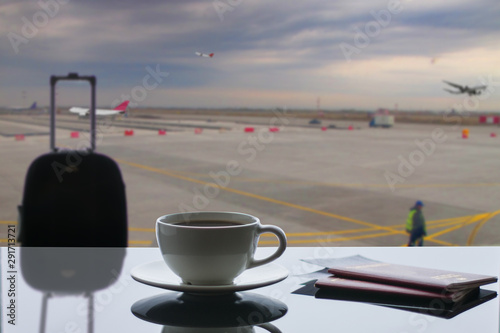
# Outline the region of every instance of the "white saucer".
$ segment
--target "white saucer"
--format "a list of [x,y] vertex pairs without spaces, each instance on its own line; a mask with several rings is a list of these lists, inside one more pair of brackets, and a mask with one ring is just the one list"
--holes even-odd
[[288,276],[288,271],[282,266],[272,263],[246,270],[239,276],[235,280],[233,285],[189,285],[182,283],[181,279],[171,271],[163,260],[148,263],[135,267],[131,271],[131,276],[137,281],[152,286],[165,289],[183,292],[198,293],[224,293],[248,290],[266,286],[282,281]]

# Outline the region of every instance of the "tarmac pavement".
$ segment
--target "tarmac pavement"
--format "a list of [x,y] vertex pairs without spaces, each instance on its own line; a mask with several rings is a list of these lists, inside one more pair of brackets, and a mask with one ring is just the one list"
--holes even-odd
[[[290,246],[405,246],[408,238],[404,226],[409,209],[416,200],[424,200],[428,234],[425,246],[463,246],[500,245],[500,158],[500,137],[491,137],[491,133],[500,134],[497,126],[470,126],[467,140],[462,137],[462,126],[399,124],[389,129],[371,128],[365,123],[331,121],[309,126],[307,120],[280,118],[276,119],[248,117],[239,121],[215,116],[183,119],[178,116],[174,119],[133,119],[109,121],[98,128],[98,151],[118,161],[126,184],[128,206],[130,246],[156,246],[154,230],[156,218],[162,215],[189,210],[216,210],[244,212],[259,217],[263,223],[277,225],[286,232]],[[17,224],[17,205],[21,202],[26,170],[33,159],[49,150],[47,117],[0,116],[0,237],[1,245],[7,245],[7,226]],[[70,138],[70,131],[84,131],[84,123],[63,115],[57,123],[57,145],[70,148],[81,147],[85,142],[86,133],[80,132],[80,138]],[[262,246],[276,246],[277,240],[265,234],[261,239]],[[124,129],[134,129],[133,136],[124,136]],[[158,128],[167,128],[167,135],[158,135]],[[26,134],[23,140],[15,140],[16,133]]]

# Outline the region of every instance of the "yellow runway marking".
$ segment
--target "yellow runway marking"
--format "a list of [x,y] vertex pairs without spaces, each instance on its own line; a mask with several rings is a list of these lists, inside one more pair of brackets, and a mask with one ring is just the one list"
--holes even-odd
[[[379,230],[374,228],[368,228],[364,229],[358,229],[337,231],[323,232],[292,233],[286,233],[287,239],[287,243],[292,244],[316,243],[335,242],[377,237],[382,236],[400,234],[396,231],[378,234],[349,237],[326,239],[297,240],[291,240],[288,238],[295,237],[302,237],[335,235],[339,235],[343,234],[365,232],[374,231]],[[151,232],[155,232],[155,229],[151,228],[135,228],[131,227],[128,231]],[[258,244],[265,245],[271,245],[278,244],[278,241],[271,241],[261,240]],[[261,235],[262,238],[275,238],[276,236],[270,233],[266,233]]]
[[[427,229],[433,229],[437,228],[451,225],[462,224],[467,221],[473,220],[475,222],[481,219],[485,216],[489,214],[490,213],[483,213],[479,214],[466,216],[444,219],[439,220],[427,221]],[[405,225],[401,224],[397,225],[390,226],[393,228],[405,228]]]
[[17,221],[0,221],[0,224],[14,225],[18,223]]
[[[385,231],[380,233],[360,235],[355,235],[351,237],[328,238],[316,239],[288,239],[289,244],[326,243],[347,241],[379,237],[398,235],[407,235],[402,224],[394,226],[383,226],[307,207],[247,192],[227,187],[222,187],[210,182],[189,177],[173,171],[151,167],[144,165],[117,159],[116,162],[145,170],[169,176],[175,178],[199,184],[215,186],[221,190],[264,201],[340,220],[364,226],[368,228],[335,231],[315,232],[293,233],[286,234],[288,238],[355,234],[365,232]],[[486,213],[462,217],[437,220],[428,222],[428,229],[435,229],[450,226],[451,227],[428,236],[426,240],[443,245],[456,245],[451,243],[435,239],[437,237],[450,232],[474,223],[481,221],[475,228],[469,237],[467,245],[471,245],[479,229],[489,220],[500,213],[500,211],[490,213]],[[469,186],[496,186],[500,184],[483,184],[445,184],[413,185],[407,184],[403,187],[436,186],[452,187]],[[384,184],[329,184],[313,182],[308,183],[322,186],[363,187],[371,187],[388,186]],[[128,231],[145,232],[155,232],[155,228],[146,228],[130,227]],[[145,245],[151,245],[154,241],[130,240],[128,244]],[[258,244],[277,244],[277,241],[267,240],[262,240]],[[17,224],[17,221],[0,221],[0,224]],[[7,243],[7,239],[0,239],[0,242]],[[274,237],[270,235],[263,235],[263,238]],[[262,180],[270,182],[272,180]]]
[[473,230],[469,236],[468,240],[467,241],[467,246],[471,246],[473,243],[479,229],[488,221],[492,218],[500,213],[500,210],[498,211],[491,213],[484,218]]
[[[322,243],[337,242],[355,240],[371,238],[400,234],[397,232],[384,232],[386,233],[381,233],[369,235],[365,235],[352,237],[330,238],[323,239],[301,240],[287,240],[287,244],[297,244],[318,243]],[[271,245],[278,244],[278,241],[263,241],[258,243],[260,244],[267,245]]]
[[[322,186],[341,187],[355,187],[366,188],[375,187],[373,188],[382,187],[388,187],[388,185],[384,183],[385,184],[347,183],[330,183],[301,180],[280,180],[272,179],[254,178],[232,177],[231,179],[242,182],[259,182],[279,184],[289,184]],[[500,186],[500,183],[461,183],[457,184],[395,184],[394,187],[405,188],[439,187],[447,188],[460,187],[481,187]],[[188,176],[188,175],[196,177],[207,178],[212,179],[207,173],[200,173],[181,171],[173,171],[169,171],[179,175]]]
[[[117,159],[116,162],[149,171],[162,174],[179,179],[204,185],[216,186],[218,189],[248,197],[269,202],[336,219],[368,227],[364,229],[353,229],[353,230],[287,234],[287,237],[310,237],[326,235],[334,235],[363,232],[376,231],[387,231],[387,232],[374,235],[368,235],[338,238],[334,239],[294,240],[289,240],[289,244],[334,242],[392,235],[407,235],[404,229],[404,225],[390,226],[386,227],[363,221],[315,209],[279,200],[227,187],[221,187],[214,183],[189,177],[170,170],[156,168],[140,164]],[[461,217],[437,220],[428,222],[428,228],[431,229],[453,226],[431,235],[425,239],[429,241],[444,245],[456,245],[448,242],[435,239],[437,237],[476,222],[485,218],[489,213]],[[483,186],[495,186],[500,185],[500,183],[486,184],[488,183],[480,183],[476,184],[428,184],[416,185],[406,184],[400,187],[460,187]],[[310,184],[336,186],[387,186],[384,184],[329,184],[313,182],[307,182]],[[264,241],[259,242],[262,244],[276,244],[275,241]],[[154,231],[154,229],[146,229],[142,230],[138,228],[136,231]],[[190,173],[194,175],[205,176],[200,174]],[[269,182],[273,180],[261,180]],[[283,182],[293,182],[291,181],[280,181]]]
[[427,226],[427,229],[435,229],[444,227],[453,225],[462,224],[463,224],[465,220],[460,220],[462,221],[450,222],[439,224],[435,224]]
[[[346,187],[373,188],[381,188],[388,187],[386,183],[380,184],[370,184],[360,183],[356,184],[342,183],[329,183],[312,181],[302,180],[281,180],[271,179],[255,178],[233,177],[230,179],[242,182],[259,182],[281,184],[292,184],[312,186]],[[405,188],[439,187],[447,188],[448,187],[481,187],[500,186],[500,183],[464,183],[460,184],[394,184],[394,187]],[[185,177],[189,176],[212,179],[208,173],[200,173],[184,171],[176,171],[168,170],[169,173]],[[130,165],[135,163],[115,159],[116,161]],[[142,165],[143,168],[148,166]]]
[[[353,233],[372,231],[377,230],[378,229],[372,228],[367,228],[365,229],[360,229],[346,230],[338,231],[316,232],[294,233],[287,233],[286,236],[289,237],[309,237],[313,236],[330,235]],[[276,236],[272,235],[265,234],[260,237],[274,237]]]
[[458,244],[454,244],[449,242],[444,241],[435,239],[431,239],[425,238],[425,241],[429,241],[432,242],[445,246],[459,246]]
[[[434,238],[458,229],[465,226],[481,221],[475,228],[468,241],[467,245],[472,245],[473,240],[479,228],[496,215],[500,214],[500,210],[495,212],[459,217],[430,221],[428,221],[428,229],[435,229],[448,226],[452,227],[431,235],[425,239],[439,244],[449,246],[458,246],[455,244],[435,239]],[[396,230],[385,233],[372,234],[349,237],[314,239],[306,239],[298,240],[289,238],[302,237],[307,237],[352,234],[375,231],[381,229],[372,227],[370,228],[317,232],[287,233],[288,243],[293,244],[323,243],[338,242],[379,237],[401,234],[406,232]],[[127,230],[137,232],[155,232],[155,228],[149,228],[129,227]],[[128,244],[143,245],[151,245],[153,241],[130,240]],[[267,245],[277,245],[278,241],[271,241],[261,240],[258,244]],[[274,235],[268,233],[261,235],[262,239],[275,237]],[[0,221],[0,224],[17,224],[17,221]],[[405,226],[401,224],[392,226],[391,228],[399,228],[403,229]],[[7,243],[8,239],[0,239],[0,243]]]
[[[373,228],[368,228],[364,229],[358,229],[337,231],[323,232],[292,233],[286,233],[287,239],[287,244],[296,244],[319,243],[339,242],[346,241],[362,239],[379,237],[391,235],[396,235],[401,233],[397,231],[391,231],[383,233],[364,235],[351,237],[333,238],[321,239],[297,240],[289,239],[295,237],[305,237],[318,236],[339,235],[351,233],[355,233],[375,231],[379,229]],[[280,242],[273,240],[260,240],[259,243],[261,245],[276,245]],[[151,232],[155,232],[155,230],[151,228],[129,228],[130,231]],[[263,238],[276,238],[273,234],[267,233],[260,236]],[[447,245],[452,245],[451,243],[447,243]]]
[[[379,229],[373,228],[366,228],[364,229],[358,229],[334,231],[318,232],[290,233],[286,233],[288,244],[295,244],[318,243],[337,242],[354,240],[368,238],[379,237],[400,234],[400,232],[391,232],[385,233],[350,237],[346,237],[333,239],[321,239],[299,240],[289,239],[296,237],[312,237],[316,236],[339,235],[353,233],[357,233],[375,231]],[[138,228],[130,227],[128,231],[149,232],[155,232],[155,228]],[[431,239],[429,241],[435,242],[435,243],[448,246],[458,246],[455,244],[439,240]],[[277,245],[279,241],[261,240],[260,239],[259,244],[264,245]],[[266,234],[261,235],[261,239],[270,238],[276,238],[273,234],[266,233]]]
[[[435,237],[441,236],[448,233],[459,229],[464,227],[475,223],[490,216],[493,213],[484,213],[462,217],[438,220],[432,221],[427,222],[427,229],[435,229],[448,226],[454,226],[449,228],[445,229],[425,237],[425,240],[435,242],[439,244],[451,246],[456,246],[458,245],[447,242],[435,239]],[[500,211],[496,212],[500,214]],[[446,223],[440,223],[444,221]]]
[[475,216],[470,219],[463,222],[455,226],[441,231],[428,236],[425,238],[429,240],[442,235],[458,229],[474,223],[480,220],[482,215],[483,216],[486,214],[480,214],[476,216]]
[[[449,224],[451,224],[460,223],[473,217],[477,215],[469,215],[471,216],[466,216],[460,217],[450,218],[438,220],[428,221],[426,222],[427,226],[438,224],[444,222],[448,222],[442,224],[444,225],[448,223]],[[394,225],[390,227],[397,228],[403,228],[407,227],[403,224],[397,224],[399,225]]]
[[130,240],[128,241],[129,245],[151,245],[152,243],[152,241],[146,241],[134,240]]
[[[317,232],[294,233],[286,233],[286,237],[307,237],[314,236],[329,235],[333,235],[353,233],[375,231],[378,229],[372,228],[368,228],[364,229],[360,229],[346,230],[337,231]],[[155,232],[155,228],[143,228],[129,227],[128,229],[129,231],[148,232]],[[261,235],[261,237],[276,237],[273,233],[266,233]]]
[[436,224],[444,222],[462,222],[475,216],[477,215],[470,215],[468,216],[464,216],[460,217],[450,218],[438,220],[429,221],[427,224]]
[[354,219],[331,213],[326,212],[303,206],[298,205],[275,199],[227,187],[222,187],[212,183],[176,174],[168,170],[155,168],[144,165],[117,159],[115,159],[117,162],[149,171],[166,175],[176,178],[204,185],[208,185],[215,186],[220,189],[229,192],[238,194],[256,199],[265,201],[289,207],[313,213],[334,218],[341,220],[374,228],[380,230],[385,230],[398,233],[404,233],[391,229],[393,228],[380,226],[375,224]]

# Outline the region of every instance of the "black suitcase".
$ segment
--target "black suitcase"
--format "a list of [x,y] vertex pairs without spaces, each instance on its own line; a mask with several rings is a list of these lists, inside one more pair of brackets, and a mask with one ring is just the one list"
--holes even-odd
[[[38,157],[31,164],[26,175],[23,198],[19,211],[20,224],[18,241],[24,246],[55,247],[126,247],[128,242],[126,197],[125,187],[119,167],[111,158],[95,152],[96,121],[95,108],[95,94],[96,80],[95,76],[80,76],[74,72],[66,76],[51,76],[51,101],[50,144],[51,152]],[[60,150],[55,145],[55,87],[58,80],[84,80],[89,82],[91,87],[90,138],[90,148],[86,150]]]

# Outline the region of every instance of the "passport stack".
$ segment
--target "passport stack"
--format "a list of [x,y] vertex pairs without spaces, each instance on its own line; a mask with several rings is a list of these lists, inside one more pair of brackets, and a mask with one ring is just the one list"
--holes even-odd
[[446,318],[451,318],[462,312],[496,297],[497,293],[493,291],[480,289],[484,285],[497,282],[497,277],[492,276],[435,269],[389,263],[372,260],[358,255],[334,260],[328,267],[328,272],[331,276],[321,278],[316,281],[314,286],[318,289],[314,297],[365,302],[413,311],[421,312]]

